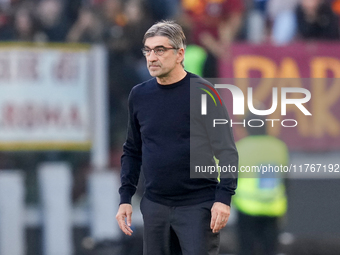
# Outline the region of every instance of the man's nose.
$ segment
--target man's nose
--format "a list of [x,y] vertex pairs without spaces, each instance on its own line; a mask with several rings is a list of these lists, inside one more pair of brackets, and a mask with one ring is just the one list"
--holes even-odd
[[155,54],[154,50],[151,50],[150,55],[148,57],[149,61],[153,61],[158,59],[156,54]]

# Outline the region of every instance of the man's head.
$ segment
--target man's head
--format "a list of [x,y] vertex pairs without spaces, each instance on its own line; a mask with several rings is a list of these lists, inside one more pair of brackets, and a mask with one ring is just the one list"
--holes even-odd
[[143,53],[146,57],[147,61],[147,66],[151,75],[155,77],[161,77],[166,76],[174,70],[179,68],[183,69],[184,53],[186,45],[186,39],[181,26],[172,21],[163,21],[155,24],[145,33],[143,40],[144,47],[143,49]]

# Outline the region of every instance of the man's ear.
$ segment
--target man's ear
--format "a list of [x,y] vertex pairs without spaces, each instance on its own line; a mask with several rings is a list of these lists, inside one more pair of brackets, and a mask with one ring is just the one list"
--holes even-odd
[[178,54],[177,63],[181,63],[183,61],[185,52],[183,48],[180,48],[177,53]]

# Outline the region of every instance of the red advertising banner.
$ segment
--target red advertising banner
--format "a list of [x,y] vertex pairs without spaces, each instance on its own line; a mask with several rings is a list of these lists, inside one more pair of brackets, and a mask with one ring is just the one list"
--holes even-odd
[[[271,45],[261,45],[235,44],[231,49],[230,56],[220,61],[220,77],[233,79],[234,84],[241,89],[247,103],[248,88],[252,87],[252,94],[253,102],[262,103],[268,110],[271,106],[274,92],[273,88],[277,88],[278,104],[277,110],[269,116],[265,116],[271,126],[268,130],[269,134],[276,136],[285,141],[291,150],[300,151],[327,151],[340,149],[340,43],[309,43],[295,43],[288,46],[278,47]],[[283,115],[281,111],[281,92],[283,88],[303,88],[309,90],[312,98],[303,105],[312,115],[305,115],[297,105],[287,105],[287,114]],[[236,122],[244,119],[244,116],[233,116],[233,101],[230,91],[220,90],[232,119]],[[236,141],[246,135],[243,125],[233,125]],[[286,119],[294,119],[298,124],[294,127],[284,127],[281,122]],[[303,98],[302,93],[287,93],[287,98]],[[269,119],[281,120],[275,123]]]

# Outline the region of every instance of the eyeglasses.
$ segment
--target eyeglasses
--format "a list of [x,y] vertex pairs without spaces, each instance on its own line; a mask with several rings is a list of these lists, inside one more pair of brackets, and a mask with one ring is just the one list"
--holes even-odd
[[177,50],[179,48],[173,48],[167,47],[169,48],[165,47],[161,46],[162,47],[155,47],[154,49],[146,48],[142,48],[142,52],[144,56],[150,56],[151,52],[154,51],[155,55],[160,56],[161,56],[168,50],[173,49]]

